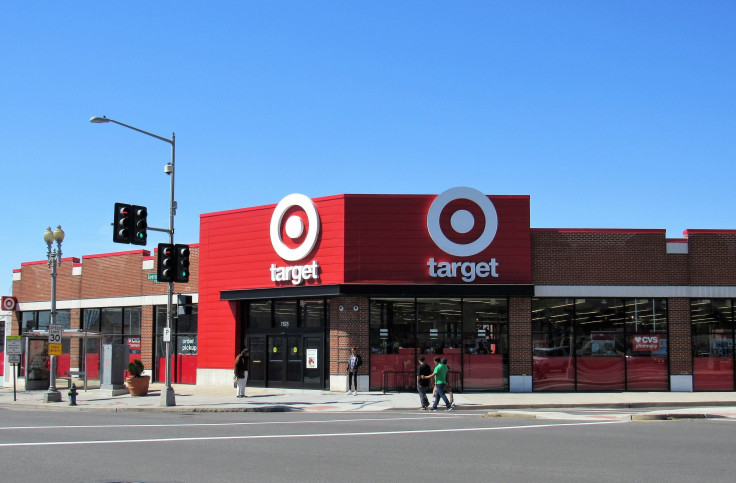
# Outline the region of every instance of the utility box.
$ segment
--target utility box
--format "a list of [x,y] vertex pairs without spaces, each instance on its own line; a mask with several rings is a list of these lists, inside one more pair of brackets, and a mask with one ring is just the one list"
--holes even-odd
[[124,373],[127,367],[128,355],[128,344],[112,343],[102,345],[101,361],[100,368],[100,389],[105,394],[109,393],[113,396],[129,393],[124,383]]

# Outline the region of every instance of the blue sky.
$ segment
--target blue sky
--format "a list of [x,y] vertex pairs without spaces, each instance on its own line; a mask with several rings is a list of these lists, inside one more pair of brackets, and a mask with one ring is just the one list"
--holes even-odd
[[[90,117],[103,115],[167,138],[176,132],[176,242],[197,243],[200,213],[275,203],[294,191],[315,197],[344,193],[439,193],[454,186],[470,186],[488,194],[530,194],[532,227],[658,228],[677,238],[686,229],[735,229],[736,127],[736,3],[724,1],[596,1],[453,2],[397,1],[312,1],[0,2],[0,43],[4,68],[0,80],[0,160],[2,164],[4,228],[0,234],[0,293],[11,294],[12,271],[25,262],[45,259],[44,228],[61,224],[66,233],[64,257],[123,251],[138,247],[113,243],[110,224],[115,201],[148,206],[150,226],[168,227],[169,178],[162,171],[170,156],[170,145],[119,126],[90,124]],[[168,238],[164,233],[149,232],[148,250]]]

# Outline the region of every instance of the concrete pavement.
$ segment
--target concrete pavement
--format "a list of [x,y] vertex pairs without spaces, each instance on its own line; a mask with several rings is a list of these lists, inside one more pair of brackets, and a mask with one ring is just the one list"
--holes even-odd
[[[417,393],[400,393],[360,392],[355,396],[339,392],[261,388],[247,387],[247,398],[237,398],[233,387],[213,387],[175,384],[176,406],[162,407],[160,403],[160,392],[164,385],[155,383],[150,386],[149,396],[133,397],[127,394],[112,396],[109,390],[93,389],[85,391],[79,386],[76,406],[69,406],[68,388],[60,388],[62,403],[44,403],[44,391],[26,391],[21,387],[14,393],[12,386],[0,388],[0,408],[14,408],[73,411],[78,410],[147,411],[213,412],[286,411],[324,411],[331,412],[354,411],[418,410],[419,402]],[[484,411],[491,415],[542,414],[544,409],[580,408],[647,408],[646,412],[660,419],[666,416],[681,417],[692,415],[736,418],[736,392],[669,392],[521,393],[469,392],[454,394],[457,410],[465,411],[469,410]]]

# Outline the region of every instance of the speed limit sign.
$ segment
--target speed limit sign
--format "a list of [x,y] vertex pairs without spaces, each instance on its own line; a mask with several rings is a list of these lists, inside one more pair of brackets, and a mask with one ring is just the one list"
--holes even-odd
[[9,296],[2,296],[1,302],[2,310],[8,311],[12,311],[16,310],[17,304],[17,300],[15,297]]
[[61,325],[49,325],[49,336],[48,340],[49,344],[54,344],[61,343],[62,339],[62,331],[63,329]]

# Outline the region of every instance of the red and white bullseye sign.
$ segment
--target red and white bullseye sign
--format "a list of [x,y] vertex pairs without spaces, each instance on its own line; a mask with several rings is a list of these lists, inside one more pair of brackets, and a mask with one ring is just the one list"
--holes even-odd
[[9,311],[15,311],[18,303],[16,298],[11,296],[2,296],[1,307],[2,305],[2,310]]

